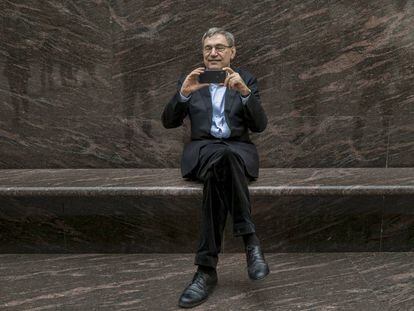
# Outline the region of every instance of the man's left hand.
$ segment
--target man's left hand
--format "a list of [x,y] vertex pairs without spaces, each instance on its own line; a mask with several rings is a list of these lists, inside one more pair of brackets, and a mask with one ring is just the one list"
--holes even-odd
[[225,86],[229,88],[237,91],[241,93],[241,95],[246,96],[250,94],[251,90],[247,87],[245,83],[239,74],[229,67],[223,67],[222,69],[226,71],[227,72],[227,76],[223,84]]

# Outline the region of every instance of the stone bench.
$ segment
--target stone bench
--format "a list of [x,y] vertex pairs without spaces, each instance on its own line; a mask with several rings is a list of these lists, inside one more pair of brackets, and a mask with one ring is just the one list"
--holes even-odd
[[[199,214],[202,196],[202,183],[182,179],[178,168],[170,169],[13,169],[0,171],[0,252],[194,252],[198,236]],[[259,180],[248,183],[252,201],[252,214],[265,251],[356,251],[413,250],[414,242],[414,168],[261,168]],[[241,239],[232,238],[231,217],[228,217],[223,251],[241,251]]]
[[[10,170],[1,170],[0,185],[0,196],[16,197],[21,196],[100,196],[104,195],[115,196],[202,196],[202,183],[181,178],[179,169],[12,169]],[[260,178],[250,183],[249,189],[251,196],[282,196],[309,195],[313,196],[326,195],[395,195],[414,194],[414,168],[280,168],[268,168],[260,170]]]

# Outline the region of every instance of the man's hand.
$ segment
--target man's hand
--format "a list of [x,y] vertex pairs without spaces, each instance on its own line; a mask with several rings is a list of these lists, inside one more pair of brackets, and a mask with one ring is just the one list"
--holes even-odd
[[205,68],[203,67],[199,67],[191,72],[186,78],[184,81],[180,91],[182,95],[186,96],[187,97],[192,93],[196,91],[201,88],[209,85],[209,83],[199,83],[198,78],[200,74],[204,72]]
[[224,86],[229,87],[227,88],[233,89],[241,93],[241,95],[246,96],[250,94],[251,90],[247,87],[245,83],[239,74],[231,69],[230,67],[223,67],[223,71],[224,69],[228,74],[224,82]]

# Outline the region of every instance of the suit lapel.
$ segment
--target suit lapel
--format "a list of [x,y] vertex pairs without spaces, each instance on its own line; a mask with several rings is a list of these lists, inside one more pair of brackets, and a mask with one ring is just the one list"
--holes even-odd
[[[230,112],[234,102],[236,100],[236,96],[238,96],[238,92],[234,90],[227,88],[225,94],[225,113],[228,115]],[[231,67],[234,71],[240,73],[239,70],[239,68],[235,68]]]
[[210,92],[209,87],[204,87],[199,90],[202,99],[206,108],[208,116],[208,121],[207,119],[208,124],[208,128],[211,128],[212,124],[212,105],[211,96]]
[[228,115],[231,110],[232,104],[233,106],[233,102],[235,99],[236,94],[237,96],[237,91],[227,88],[225,94],[225,106],[224,110],[227,115]]
[[206,108],[210,115],[211,115],[212,111],[212,105],[211,96],[210,92],[209,87],[204,87],[199,90],[199,91],[206,107]]

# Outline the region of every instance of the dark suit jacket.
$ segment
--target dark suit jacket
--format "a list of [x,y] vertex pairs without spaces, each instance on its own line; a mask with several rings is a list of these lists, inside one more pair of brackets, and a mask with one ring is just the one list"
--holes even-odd
[[245,174],[252,179],[258,177],[259,164],[259,159],[256,147],[251,141],[249,137],[249,130],[253,132],[261,132],[266,128],[267,122],[267,117],[262,107],[257,84],[257,79],[247,71],[241,68],[236,68],[235,71],[238,72],[252,93],[244,106],[242,103],[239,92],[228,88],[225,93],[225,115],[227,123],[231,131],[230,137],[225,139],[218,139],[210,134],[212,118],[212,108],[211,95],[208,87],[204,87],[193,93],[189,101],[185,102],[181,102],[179,91],[185,79],[185,75],[181,76],[178,81],[176,93],[165,107],[161,117],[164,128],[175,128],[182,125],[184,118],[188,115],[191,122],[191,142],[185,145],[181,161],[181,172],[183,177],[192,177],[193,170],[198,164],[200,148],[208,144],[216,142],[224,142],[243,159],[245,166]]

